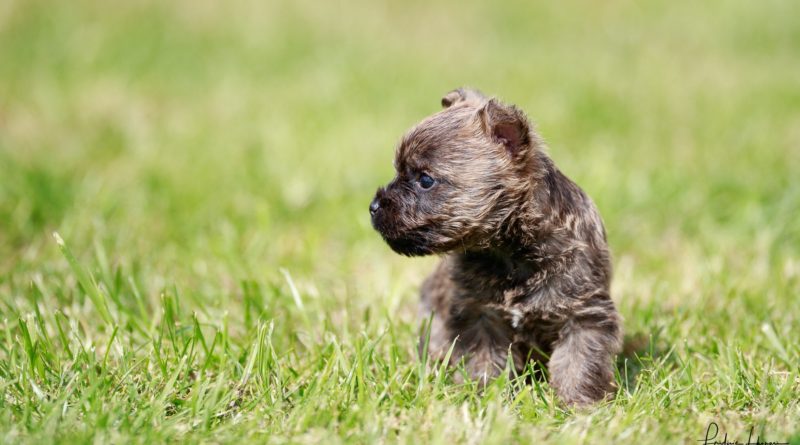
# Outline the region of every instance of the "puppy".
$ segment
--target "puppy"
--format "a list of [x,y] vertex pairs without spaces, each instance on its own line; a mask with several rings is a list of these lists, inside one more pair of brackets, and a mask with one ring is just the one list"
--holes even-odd
[[396,176],[387,186],[379,188],[369,207],[373,226],[395,252],[409,256],[436,254],[443,256],[435,271],[421,285],[421,305],[424,318],[433,320],[421,343],[433,359],[443,360],[452,345],[451,366],[462,361],[471,378],[484,380],[498,376],[510,361],[520,373],[531,359],[547,366],[552,388],[564,403],[578,406],[591,404],[607,397],[615,390],[613,358],[620,348],[620,319],[609,294],[611,267],[604,226],[593,202],[580,188],[557,169],[525,114],[515,107],[465,88],[449,92],[442,100],[443,110],[429,117],[407,132],[396,151]]

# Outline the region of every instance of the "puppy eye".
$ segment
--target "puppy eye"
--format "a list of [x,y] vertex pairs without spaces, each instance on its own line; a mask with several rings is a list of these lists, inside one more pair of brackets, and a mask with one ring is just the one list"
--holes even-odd
[[418,181],[420,185],[423,189],[429,189],[435,184],[435,180],[431,177],[429,175],[422,173],[419,178]]

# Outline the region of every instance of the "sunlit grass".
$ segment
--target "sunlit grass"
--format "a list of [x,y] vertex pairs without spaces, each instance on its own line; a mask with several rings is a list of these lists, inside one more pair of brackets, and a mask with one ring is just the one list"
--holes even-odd
[[[0,443],[243,442],[265,443],[699,443],[712,420],[732,439],[744,442],[751,427],[766,440],[800,442],[800,305],[800,25],[792,2],[567,2],[532,4],[317,2],[52,2],[33,0],[0,4]],[[417,288],[436,259],[406,259],[393,254],[370,228],[366,207],[376,187],[391,178],[393,149],[405,129],[437,108],[442,93],[467,84],[520,105],[535,121],[558,165],[593,197],[604,216],[615,261],[614,298],[625,319],[626,349],[617,361],[619,391],[614,401],[577,414],[559,407],[547,383],[521,377],[498,380],[480,392],[475,384],[456,385],[442,368],[418,358]]]

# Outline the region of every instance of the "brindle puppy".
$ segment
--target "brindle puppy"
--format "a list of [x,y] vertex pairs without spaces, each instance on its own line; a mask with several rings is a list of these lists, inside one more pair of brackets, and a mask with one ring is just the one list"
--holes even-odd
[[604,227],[593,201],[574,183],[561,173],[543,150],[544,145],[523,112],[472,90],[458,89],[442,98],[443,110],[421,122],[404,136],[397,150],[395,164],[397,175],[386,187],[380,188],[370,206],[373,225],[393,250],[406,256],[444,254],[435,272],[422,284],[422,310],[426,320],[433,313],[428,350],[433,359],[442,359],[454,342],[451,365],[463,360],[471,377],[485,380],[503,371],[510,354],[517,371],[522,371],[529,359],[548,365],[550,381],[559,397],[569,405],[585,405],[606,398],[614,389],[613,356],[620,348],[620,320],[609,293],[611,268]]

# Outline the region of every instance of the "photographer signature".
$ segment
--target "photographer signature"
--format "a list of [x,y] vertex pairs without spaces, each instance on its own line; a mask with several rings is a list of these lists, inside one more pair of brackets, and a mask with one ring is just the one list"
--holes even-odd
[[761,435],[756,436],[755,441],[753,439],[754,427],[750,428],[747,440],[745,443],[734,439],[729,440],[727,432],[723,433],[722,437],[718,439],[720,433],[718,424],[714,422],[710,422],[706,431],[705,438],[698,440],[704,445],[789,445],[789,442],[769,441],[762,439]]

